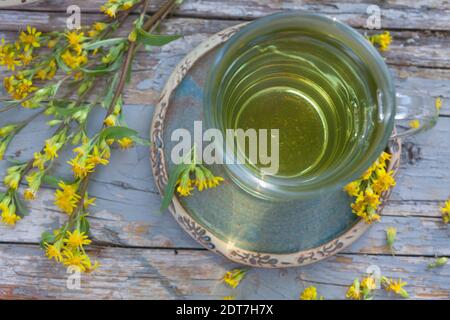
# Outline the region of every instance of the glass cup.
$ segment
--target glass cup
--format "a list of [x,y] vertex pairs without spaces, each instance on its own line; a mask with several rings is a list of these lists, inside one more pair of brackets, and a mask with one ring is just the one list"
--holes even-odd
[[[352,28],[336,20],[322,15],[299,12],[290,12],[271,15],[252,22],[245,26],[227,41],[217,54],[210,68],[204,91],[204,113],[207,127],[218,129],[226,136],[226,129],[232,128],[237,129],[238,120],[251,100],[258,98],[263,106],[272,98],[280,87],[281,98],[300,100],[309,107],[299,113],[304,129],[290,130],[298,124],[289,116],[297,111],[289,109],[282,120],[286,122],[285,132],[289,133],[292,141],[319,138],[320,148],[285,148],[280,154],[280,163],[285,158],[299,159],[299,163],[309,161],[307,166],[296,174],[268,174],[254,163],[235,163],[239,156],[246,158],[245,150],[234,145],[227,148],[216,148],[225,162],[225,167],[232,180],[244,190],[260,198],[276,201],[313,198],[337,189],[358,178],[368,169],[386,147],[397,120],[396,137],[405,136],[433,127],[439,117],[433,99],[396,91],[389,70],[383,59],[370,42]],[[274,119],[282,112],[280,108],[261,107],[259,116]],[[266,91],[273,95],[262,96]]]

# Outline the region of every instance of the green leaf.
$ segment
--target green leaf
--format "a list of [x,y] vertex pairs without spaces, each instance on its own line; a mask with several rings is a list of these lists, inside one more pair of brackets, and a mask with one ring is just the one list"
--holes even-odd
[[134,130],[127,127],[116,126],[112,127],[104,128],[100,135],[100,139],[120,139],[126,137],[134,137],[136,136],[138,132]]
[[58,66],[58,67],[66,73],[71,73],[72,71],[72,69],[67,66],[61,59],[61,50],[57,50],[55,54],[55,59]]
[[41,235],[41,239],[40,244],[43,249],[44,247],[44,243],[46,243],[53,244],[56,240],[56,236],[53,234],[47,231],[44,231]]
[[137,28],[137,41],[143,44],[153,46],[163,46],[169,43],[182,37],[181,35],[168,35],[152,34],[147,32],[141,28]]
[[90,229],[90,225],[88,220],[85,216],[81,216],[80,219],[80,232],[85,232],[83,233],[88,234]]
[[17,165],[21,165],[25,164],[25,162],[15,159],[10,156],[6,158],[6,162],[7,161],[12,164]]
[[17,192],[16,191],[13,195],[13,197],[16,207],[18,216],[22,217],[29,215],[29,213],[28,209],[25,204],[22,200]]
[[56,107],[54,109],[56,114],[60,116],[65,117],[71,116],[77,112],[88,108],[88,106],[82,106],[74,108],[70,108],[64,107],[66,108]]
[[59,177],[50,175],[44,175],[42,178],[42,183],[43,183],[48,186],[55,187],[53,188],[58,188],[59,186],[59,184],[62,180],[64,183],[68,183],[68,181]]
[[96,49],[100,47],[105,47],[123,43],[124,43],[128,40],[125,38],[110,38],[112,39],[108,39],[99,41],[83,46],[85,50],[92,50]]
[[132,139],[132,140],[138,144],[145,146],[149,146],[151,145],[151,141],[147,139],[141,138],[137,136],[133,136]]
[[112,101],[115,91],[119,78],[119,73],[116,73],[113,78],[107,92],[103,101],[102,100],[102,105],[105,109],[109,108],[110,105]]
[[109,73],[118,70],[122,64],[123,60],[123,55],[122,55],[110,65],[108,67],[100,66],[92,69],[80,68],[80,70],[87,74],[92,75],[99,75]]
[[172,169],[171,173],[169,175],[169,179],[164,191],[164,197],[160,208],[161,212],[165,211],[169,206],[172,200],[177,182],[180,176],[186,168],[190,166],[190,165],[182,163]]

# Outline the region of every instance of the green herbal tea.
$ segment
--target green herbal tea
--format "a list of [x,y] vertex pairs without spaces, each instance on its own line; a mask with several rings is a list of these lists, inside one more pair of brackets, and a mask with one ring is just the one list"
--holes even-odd
[[[279,129],[279,167],[278,176],[292,177],[302,175],[317,174],[326,169],[329,165],[345,158],[351,148],[355,146],[355,139],[361,138],[361,132],[367,131],[370,123],[375,118],[376,106],[376,86],[364,64],[351,50],[328,38],[321,39],[319,35],[280,34],[278,39],[256,45],[237,58],[226,74],[227,85],[223,92],[223,110],[226,127],[236,129]],[[370,108],[369,116],[365,115],[365,108]],[[262,167],[259,163],[254,164],[255,168]],[[243,152],[247,155],[248,147]]]

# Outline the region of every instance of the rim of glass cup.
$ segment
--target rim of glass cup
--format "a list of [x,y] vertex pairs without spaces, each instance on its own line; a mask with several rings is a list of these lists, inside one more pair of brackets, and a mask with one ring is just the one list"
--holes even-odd
[[216,55],[210,68],[205,85],[204,96],[204,112],[207,128],[216,128],[222,131],[220,112],[214,112],[214,98],[213,86],[221,75],[221,69],[225,72],[229,66],[226,61],[240,48],[245,47],[252,35],[272,24],[280,24],[286,26],[290,23],[294,23],[300,26],[308,24],[321,28],[322,32],[329,31],[328,35],[336,38],[350,48],[365,62],[376,82],[379,94],[377,100],[380,125],[385,128],[382,133],[377,132],[376,145],[369,148],[367,153],[357,161],[352,160],[342,168],[338,166],[326,174],[314,178],[312,182],[301,178],[283,179],[279,177],[257,175],[253,170],[242,164],[226,164],[233,162],[234,154],[226,153],[219,149],[219,156],[225,159],[224,165],[232,180],[246,191],[260,198],[274,200],[289,200],[311,198],[335,190],[360,177],[377,158],[386,147],[394,127],[395,107],[395,90],[392,78],[387,66],[382,57],[374,46],[358,32],[349,26],[325,15],[298,11],[278,13],[264,17],[247,24],[228,40]]

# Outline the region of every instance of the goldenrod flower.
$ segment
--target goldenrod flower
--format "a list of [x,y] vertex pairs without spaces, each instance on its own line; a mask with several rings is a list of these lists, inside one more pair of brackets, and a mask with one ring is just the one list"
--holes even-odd
[[363,200],[366,204],[375,209],[376,208],[377,208],[380,203],[379,196],[379,195],[374,193],[371,189],[366,189],[364,193],[364,200]]
[[348,184],[344,187],[344,191],[348,193],[351,196],[358,196],[360,192],[360,188],[361,182],[359,179]]
[[118,140],[117,141],[118,145],[119,144],[120,149],[125,150],[130,148],[133,147],[134,143],[133,140],[127,137],[125,137]]
[[378,44],[381,51],[385,51],[388,50],[389,46],[390,45],[392,41],[392,37],[390,33],[387,31],[383,32],[385,33],[369,36],[368,39],[373,45]]
[[63,257],[63,264],[67,266],[69,266],[76,267],[80,269],[80,271],[84,272],[89,268],[91,267],[91,263],[89,257],[85,254],[77,250],[71,251],[73,250],[64,249],[62,253]]
[[413,120],[409,122],[409,126],[414,129],[416,129],[420,127],[420,121],[416,119],[417,120]]
[[30,201],[30,200],[34,200],[36,197],[36,195],[34,191],[28,188],[24,191],[24,199]]
[[88,60],[86,55],[85,54],[79,55],[74,55],[70,50],[66,50],[61,56],[61,58],[66,65],[70,68],[72,69],[76,69],[87,62]]
[[94,146],[93,151],[88,157],[86,161],[87,164],[92,164],[95,166],[99,164],[103,165],[107,165],[109,162],[107,158],[106,160],[105,153],[107,152],[103,151],[102,152],[101,154],[97,146]]
[[186,179],[185,177],[183,180],[183,177],[177,181],[177,191],[180,195],[185,197],[191,195],[191,193],[194,188],[192,185],[193,183],[193,181],[189,179],[189,172],[186,177],[188,178]]
[[104,125],[108,127],[111,127],[116,125],[117,116],[113,114],[110,114],[104,121]]
[[61,144],[57,143],[55,143],[51,140],[50,139],[45,142],[44,152],[47,159],[52,160],[55,158],[58,158],[58,156],[57,152],[61,146]]
[[40,171],[44,170],[47,159],[45,155],[39,152],[35,152],[34,155],[34,160],[32,166],[39,169]]
[[385,232],[386,232],[386,241],[388,246],[392,251],[393,247],[396,237],[397,233],[397,229],[394,227],[388,227]]
[[402,282],[401,279],[397,280],[391,279],[385,278],[387,277],[382,277],[382,282],[384,289],[388,292],[392,292],[405,298],[406,298],[410,297],[408,293],[403,287],[408,284],[406,282]]
[[15,71],[16,66],[21,66],[22,64],[22,62],[16,58],[16,56],[14,52],[10,52],[0,56],[0,65],[5,65],[7,68],[7,70]]
[[62,241],[72,248],[82,247],[84,245],[88,245],[92,242],[89,240],[87,234],[86,236],[84,232],[80,232],[77,228],[73,233],[69,231],[67,231],[67,238]]
[[68,162],[72,167],[72,169],[73,173],[76,178],[84,178],[90,173],[94,171],[95,167],[92,163],[89,164],[84,161],[81,159],[76,158],[69,161]]
[[109,3],[107,3],[99,8],[103,12],[108,16],[115,19],[117,11],[119,7],[119,5],[112,5]]
[[88,31],[88,35],[91,37],[95,37],[96,36],[107,27],[107,23],[97,22],[93,24],[91,30]]
[[387,160],[388,162],[391,158],[392,157],[391,154],[388,153],[383,151],[379,158],[379,161],[383,168],[384,166],[385,168],[386,162]]
[[85,40],[84,34],[83,32],[71,31],[65,34],[67,41],[72,49],[74,49],[77,54],[80,55],[82,51],[81,43]]
[[96,197],[95,199],[95,197],[89,198],[86,192],[85,198],[83,202],[83,206],[86,210],[89,206],[95,206]]
[[244,269],[234,269],[232,270],[227,272],[224,276],[222,280],[223,282],[232,288],[236,288],[238,286],[245,276],[248,270]]
[[29,51],[22,54],[18,55],[18,57],[24,66],[26,66],[30,64],[33,60],[34,58],[30,52],[31,51]]
[[55,191],[55,205],[59,207],[61,210],[69,215],[71,215],[77,206],[79,201],[82,198],[76,193],[78,189],[73,185],[68,185],[63,182],[60,182],[59,187],[62,188]]
[[41,32],[37,32],[36,28],[32,28],[29,26],[27,26],[27,32],[22,31],[19,37],[19,39],[24,46],[24,50],[27,51],[32,47],[36,48],[40,47],[40,38]]
[[386,172],[385,170],[377,170],[377,177],[374,181],[372,187],[372,188],[376,193],[380,194],[385,191],[389,190],[392,187],[396,185],[396,183],[393,177],[393,171]]
[[48,259],[52,260],[53,259],[58,262],[61,262],[63,258],[59,247],[55,245],[51,245],[47,243],[44,243],[45,251],[46,249],[45,255],[46,255]]
[[14,190],[16,190],[18,187],[20,181],[21,175],[22,174],[18,171],[12,171],[5,176],[4,180],[4,184],[10,188]]
[[319,297],[317,293],[317,289],[313,286],[311,286],[304,289],[300,296],[300,300],[323,300],[323,297],[321,296]]
[[439,96],[438,98],[436,98],[435,102],[435,106],[438,111],[440,111],[441,107],[442,107],[443,101]]
[[361,292],[360,287],[359,279],[355,279],[353,283],[348,289],[346,293],[346,298],[354,300],[361,300],[362,296]]
[[21,219],[21,218],[14,213],[10,211],[6,211],[2,213],[1,217],[4,224],[11,225],[11,226],[17,224],[15,223]]
[[369,275],[361,280],[361,288],[366,290],[371,291],[376,289],[376,283],[374,277],[371,275]]
[[444,223],[447,224],[450,222],[450,200],[447,200],[442,208],[440,208],[440,210],[442,214],[442,218]]
[[134,4],[134,2],[132,1],[125,1],[122,6],[121,9],[123,10],[127,10],[131,8]]

